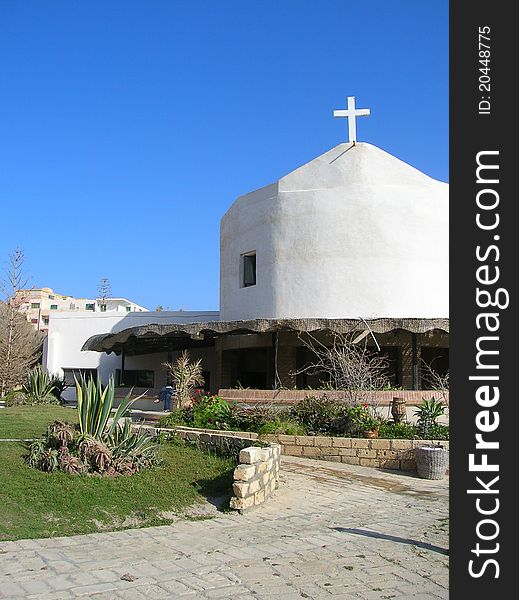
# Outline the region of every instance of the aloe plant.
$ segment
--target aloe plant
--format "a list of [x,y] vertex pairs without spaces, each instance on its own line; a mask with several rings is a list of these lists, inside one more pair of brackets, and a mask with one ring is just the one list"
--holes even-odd
[[32,443],[29,448],[29,453],[26,458],[27,463],[32,467],[37,468],[43,471],[51,472],[59,469],[59,452],[57,449],[47,445],[47,439],[39,440]]
[[91,466],[93,471],[104,472],[109,467],[112,457],[112,453],[108,445],[101,441],[90,437],[89,438],[83,439],[79,444],[80,455],[84,463]]
[[56,444],[60,446],[65,446],[69,443],[73,441],[75,435],[75,431],[74,426],[68,423],[60,421],[55,421],[49,425],[47,431],[47,436],[49,439],[53,438],[56,440]]

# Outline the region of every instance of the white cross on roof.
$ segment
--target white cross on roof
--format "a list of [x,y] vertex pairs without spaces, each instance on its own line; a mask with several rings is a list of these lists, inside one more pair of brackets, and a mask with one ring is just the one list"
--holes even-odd
[[348,117],[349,141],[354,144],[357,140],[356,135],[356,116],[370,116],[370,109],[355,109],[355,97],[348,97],[348,109],[333,110],[333,117]]

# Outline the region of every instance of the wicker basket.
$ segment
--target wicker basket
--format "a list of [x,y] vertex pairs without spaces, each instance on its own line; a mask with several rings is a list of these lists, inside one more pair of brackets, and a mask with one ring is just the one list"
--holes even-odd
[[415,457],[418,475],[422,478],[429,479],[444,479],[449,462],[449,454],[448,450],[441,446],[422,446],[415,449]]

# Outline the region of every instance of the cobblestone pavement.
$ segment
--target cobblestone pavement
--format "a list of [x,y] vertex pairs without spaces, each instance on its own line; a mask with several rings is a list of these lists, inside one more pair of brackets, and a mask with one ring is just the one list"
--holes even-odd
[[104,599],[180,598],[260,600],[279,598],[283,600],[334,598],[367,600],[400,598],[422,600],[448,599],[448,480],[436,481],[424,480],[405,474],[299,458],[284,457],[279,491],[266,504],[247,514],[221,513],[214,519],[202,521],[180,521],[168,526],[59,538],[0,543],[0,597],[55,600],[82,597]]

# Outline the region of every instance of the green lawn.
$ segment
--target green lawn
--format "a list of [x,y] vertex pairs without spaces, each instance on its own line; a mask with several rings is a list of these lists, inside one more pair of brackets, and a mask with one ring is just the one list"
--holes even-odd
[[40,405],[36,406],[23,406],[0,409],[0,439],[5,438],[31,438],[38,437],[44,433],[49,423],[56,420],[72,422],[77,423],[77,410],[72,408],[57,406],[59,405]]
[[[104,478],[89,476],[75,476],[62,473],[45,473],[29,467],[22,461],[27,444],[21,443],[0,442],[0,540],[7,540],[70,535],[168,523],[185,509],[206,497],[217,497],[231,493],[233,461],[206,454],[194,448],[167,444],[160,447],[159,454],[164,462],[163,466],[128,477]],[[59,407],[15,407],[0,410],[0,437],[33,437],[43,432],[48,422],[57,419],[72,421],[75,417],[75,410]]]

